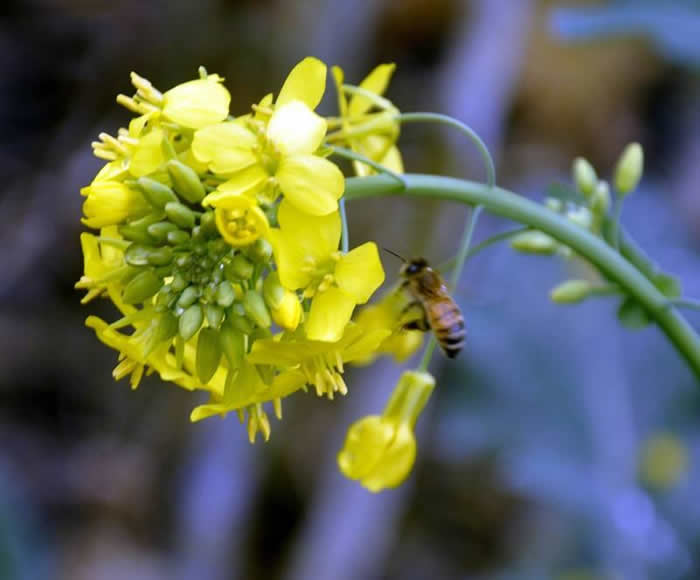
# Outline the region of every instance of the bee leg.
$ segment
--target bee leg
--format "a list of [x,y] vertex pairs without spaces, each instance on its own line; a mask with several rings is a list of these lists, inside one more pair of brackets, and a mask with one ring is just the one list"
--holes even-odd
[[425,317],[416,319],[406,323],[402,326],[403,330],[413,330],[428,331],[430,328],[429,324],[426,318]]

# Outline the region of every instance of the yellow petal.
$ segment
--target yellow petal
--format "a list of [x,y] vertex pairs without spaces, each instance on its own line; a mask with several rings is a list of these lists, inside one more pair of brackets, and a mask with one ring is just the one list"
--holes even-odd
[[311,57],[307,57],[295,66],[289,74],[284,83],[276,101],[276,105],[280,106],[293,101],[300,101],[306,104],[310,109],[314,109],[318,105],[322,98],[325,90],[326,78],[326,65],[318,59]]
[[207,127],[196,132],[192,143],[192,153],[198,161],[209,164],[213,172],[229,174],[256,163],[257,159],[252,149],[257,144],[257,137],[250,131],[237,122],[226,122]]
[[[361,82],[359,86],[364,89],[377,95],[381,95],[385,92],[395,68],[395,63],[383,64],[378,66]],[[359,95],[354,95],[350,101],[348,112],[350,116],[357,116],[362,114],[369,110],[372,106],[372,101],[366,97]]]
[[310,215],[321,216],[329,214],[336,211],[338,207],[337,201],[342,195],[344,191],[344,178],[342,173],[334,163],[320,157],[308,155],[282,158],[276,176],[283,194],[296,208]]
[[332,253],[338,250],[342,228],[339,212],[334,212],[320,216],[310,215],[302,211],[288,200],[282,200],[279,206],[277,218],[280,226],[290,243],[300,247],[305,254],[316,259],[325,259]]
[[306,334],[309,339],[327,342],[334,342],[341,339],[346,325],[350,320],[356,303],[353,297],[336,287],[332,287],[322,292],[318,292],[313,298],[308,319],[305,323]]
[[138,144],[135,149],[129,164],[129,171],[133,176],[138,177],[144,176],[156,171],[165,160],[162,149],[163,132],[159,129],[155,129],[140,139]]
[[339,66],[333,66],[331,70],[335,85],[338,101],[339,112],[341,117],[345,117],[347,113],[347,101],[346,96],[342,89],[342,87],[344,80],[344,72]]
[[412,429],[406,424],[400,424],[393,440],[373,469],[361,480],[362,485],[374,493],[378,492],[387,487],[395,487],[402,483],[410,472],[415,461],[416,453],[416,446],[415,439]]
[[173,121],[183,126],[196,129],[217,123],[225,119],[229,113],[230,93],[215,79],[210,78],[191,81],[179,85],[168,91],[164,95],[163,115]]
[[315,113],[301,101],[293,101],[275,109],[268,124],[266,133],[268,138],[282,155],[311,154],[319,147],[325,135],[327,126],[325,119]]
[[263,185],[268,178],[267,172],[258,164],[254,164],[236,173],[227,181],[219,185],[218,189],[206,196],[202,201],[203,206],[211,205],[217,207],[225,207],[227,198],[243,195],[254,199],[256,193]]
[[302,270],[306,253],[302,247],[294,243],[279,229],[271,229],[266,237],[272,246],[280,281],[284,287],[290,290],[294,290],[304,288],[310,284],[311,280],[310,273]]
[[394,426],[377,415],[365,417],[354,423],[348,431],[344,446],[337,458],[340,470],[346,477],[356,480],[364,477],[374,470],[382,458],[394,435]]
[[368,242],[356,248],[340,258],[335,268],[335,278],[338,285],[343,291],[352,296],[356,303],[361,304],[365,303],[379,286],[384,282],[385,276],[376,244],[372,242]]

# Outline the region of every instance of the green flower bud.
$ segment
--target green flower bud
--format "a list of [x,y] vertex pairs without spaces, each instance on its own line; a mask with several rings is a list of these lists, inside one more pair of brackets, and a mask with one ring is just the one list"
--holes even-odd
[[218,305],[227,308],[232,305],[235,299],[235,292],[231,283],[225,280],[219,284],[217,290],[215,298]]
[[126,263],[135,266],[143,266],[148,265],[148,258],[152,248],[148,246],[136,243],[132,243],[126,250],[124,256]]
[[176,229],[176,230],[168,232],[166,237],[167,243],[173,246],[177,246],[182,245],[186,243],[190,240],[190,234],[182,230]]
[[278,274],[276,271],[270,273],[266,278],[263,285],[263,296],[267,305],[273,310],[279,309],[285,297],[285,289],[280,283]]
[[194,286],[189,286],[184,289],[177,302],[177,306],[182,308],[186,308],[193,304],[199,297],[199,290]]
[[247,315],[259,326],[263,328],[268,328],[271,324],[271,318],[263,299],[263,297],[257,292],[253,290],[248,290],[244,296],[242,304]]
[[253,330],[253,326],[251,322],[245,315],[235,314],[227,314],[226,320],[231,327],[243,334],[250,335]]
[[248,248],[247,255],[254,261],[260,263],[265,263],[269,262],[272,256],[272,247],[269,242],[260,237]]
[[190,230],[194,227],[195,217],[194,213],[191,209],[177,201],[172,201],[165,205],[165,215],[167,215],[169,220],[182,228]]
[[627,145],[623,151],[619,159],[615,170],[614,179],[615,189],[622,198],[637,188],[639,182],[642,176],[644,160],[643,149],[639,143],[634,142]]
[[172,231],[176,231],[178,229],[176,225],[170,222],[166,221],[161,221],[150,225],[146,228],[149,235],[153,239],[158,242],[163,242],[167,239],[167,234]]
[[173,257],[173,253],[171,248],[166,246],[166,247],[157,248],[153,249],[149,252],[148,258],[148,262],[152,265],[157,266],[163,266],[168,264],[172,261]]
[[241,254],[237,254],[226,267],[226,273],[228,277],[234,280],[246,280],[250,279],[253,273],[254,267],[253,263],[252,263]]
[[582,301],[589,296],[595,287],[589,282],[585,280],[568,280],[554,288],[550,293],[551,300],[556,303],[565,304],[577,303]]
[[174,275],[170,285],[171,285],[173,291],[177,292],[181,292],[186,288],[187,284],[186,279],[179,273]]
[[201,306],[197,303],[190,306],[179,316],[179,334],[185,341],[189,340],[199,329],[203,321],[203,315]]
[[513,249],[526,253],[543,254],[553,254],[557,249],[557,243],[551,236],[539,231],[528,231],[517,235],[512,239],[510,244]]
[[560,213],[563,209],[563,203],[561,199],[550,197],[545,198],[545,206],[556,213]]
[[593,213],[600,217],[605,216],[608,212],[611,200],[609,186],[606,181],[600,181],[596,186],[591,197],[590,206]]
[[245,355],[245,335],[233,327],[228,325],[223,325],[219,332],[219,339],[222,351],[228,362],[231,369],[235,369],[239,367]]
[[206,309],[206,316],[208,324],[210,327],[218,329],[223,321],[224,316],[224,312],[223,308],[217,305],[211,304],[207,304]]
[[196,360],[195,364],[198,377],[204,385],[209,382],[218,368],[222,353],[222,350],[219,338],[219,334],[214,328],[203,328],[199,334],[197,343]]
[[574,161],[572,167],[572,172],[574,180],[578,188],[584,196],[588,198],[592,194],[597,182],[597,176],[594,168],[587,160],[581,157],[577,157]]
[[166,185],[148,177],[140,177],[137,181],[141,191],[148,202],[155,207],[159,209],[164,209],[166,204],[170,202],[178,202],[179,200],[171,188]]
[[157,342],[164,342],[173,338],[178,333],[178,318],[168,311],[161,314],[159,320],[155,335]]
[[129,225],[122,225],[118,227],[119,234],[126,240],[142,244],[149,244],[153,242],[153,240],[146,230]]
[[214,211],[207,211],[202,214],[200,221],[200,226],[202,231],[206,236],[210,237],[218,235],[218,231],[215,220],[215,215]]
[[205,197],[206,193],[204,187],[195,171],[190,167],[176,159],[172,159],[165,164],[176,191],[179,195],[187,201],[191,203],[198,203]]
[[126,304],[137,304],[143,302],[154,295],[163,286],[163,282],[152,270],[144,270],[132,279],[123,290],[122,297]]

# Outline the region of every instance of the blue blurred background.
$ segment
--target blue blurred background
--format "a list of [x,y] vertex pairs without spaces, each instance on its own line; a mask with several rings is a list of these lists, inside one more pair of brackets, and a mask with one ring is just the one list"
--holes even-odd
[[[239,0],[164,1],[6,0],[0,10],[0,213],[5,221],[0,235],[0,578],[89,580],[358,579],[593,580],[700,579],[700,389],[680,358],[654,327],[634,332],[618,327],[611,297],[567,308],[550,304],[546,294],[555,283],[581,272],[581,264],[515,254],[506,246],[492,247],[468,263],[456,295],[466,315],[469,345],[456,362],[433,361],[438,386],[418,425],[419,455],[413,474],[401,488],[373,495],[339,475],[334,459],[350,422],[381,409],[401,369],[389,361],[349,372],[350,395],[332,402],[302,395],[290,399],[269,443],[251,446],[234,416],[191,425],[187,416],[197,397],[149,378],[136,392],[110,378],[116,357],[82,325],[87,313],[111,316],[108,306],[95,302],[84,308],[72,286],[81,274],[79,187],[88,184],[102,163],[91,155],[90,143],[101,130],[113,133],[130,118],[114,101],[117,92],[131,93],[128,73],[134,69],[163,90],[195,76],[198,64],[225,76],[236,115],[280,84],[291,66],[308,54],[345,68],[347,80],[357,82],[380,61],[398,63],[389,95],[403,111],[442,111],[466,121],[482,135],[497,159],[500,184],[539,201],[551,182],[566,180],[572,157],[583,154],[607,177],[625,143],[638,139],[645,147],[648,167],[640,190],[627,202],[623,221],[654,259],[683,280],[686,295],[700,297],[700,4],[697,0],[581,2],[546,0]],[[402,253],[424,255],[436,263],[454,255],[466,209],[445,204],[393,199],[355,202],[349,207],[352,244],[370,239]],[[408,170],[483,178],[477,156],[461,137],[436,126],[406,126],[400,142]],[[477,241],[510,226],[488,215],[478,224]],[[331,114],[335,97],[330,88],[321,110]],[[394,261],[384,263],[393,282]],[[688,315],[700,327],[700,314]]]

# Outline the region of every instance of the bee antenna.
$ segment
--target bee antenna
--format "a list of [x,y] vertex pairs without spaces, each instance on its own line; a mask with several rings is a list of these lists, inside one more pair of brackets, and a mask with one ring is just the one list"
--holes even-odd
[[398,258],[404,262],[408,262],[407,261],[404,257],[393,251],[385,247],[381,248],[388,253]]

